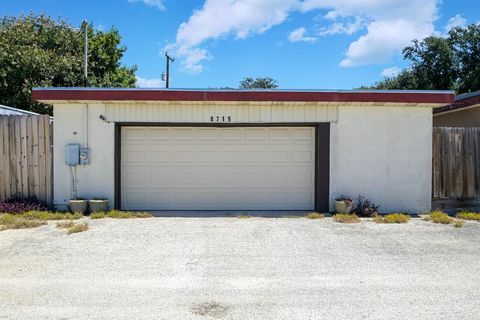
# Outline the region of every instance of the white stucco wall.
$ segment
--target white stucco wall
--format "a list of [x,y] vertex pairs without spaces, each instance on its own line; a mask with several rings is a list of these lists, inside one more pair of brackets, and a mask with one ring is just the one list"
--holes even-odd
[[83,166],[76,166],[77,176],[77,197],[86,199],[97,198],[107,198],[112,206],[114,202],[114,124],[102,121],[99,116],[105,112],[105,106],[101,104],[88,104],[88,130],[85,124],[86,110],[86,104],[54,105],[54,204],[59,208],[65,208],[71,198],[71,178],[69,167],[65,165],[65,145],[69,143],[77,143],[90,149],[91,164]]
[[[331,123],[330,203],[332,212],[335,197],[344,194],[354,196],[363,195],[380,205],[383,213],[398,210],[416,212],[430,209],[431,193],[431,166],[432,114],[431,107],[362,106],[330,106],[334,111],[324,114],[334,114],[337,121]],[[54,201],[58,208],[64,208],[71,197],[71,181],[69,169],[64,163],[64,148],[67,143],[78,143],[84,148],[88,142],[91,154],[91,164],[84,166],[77,166],[77,196],[83,198],[107,198],[112,206],[114,202],[114,124],[99,119],[99,115],[105,115],[112,105],[107,107],[102,103],[88,104],[88,130],[85,123],[86,104],[58,104],[54,106]]]
[[355,197],[359,195],[365,196],[380,206],[382,212],[402,211],[413,212],[419,212],[429,210],[431,206],[432,120],[432,112],[430,108],[420,107],[381,107],[377,106],[367,107],[346,106],[339,108],[338,122],[331,125],[331,209],[332,211],[335,197],[345,194]]

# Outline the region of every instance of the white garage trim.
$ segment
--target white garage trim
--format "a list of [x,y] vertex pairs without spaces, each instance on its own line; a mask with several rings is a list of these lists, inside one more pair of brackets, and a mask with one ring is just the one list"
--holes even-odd
[[128,126],[121,129],[121,175],[120,179],[121,209],[132,210],[314,210],[316,205],[315,192],[315,148],[315,128],[306,126],[283,127],[204,127]]

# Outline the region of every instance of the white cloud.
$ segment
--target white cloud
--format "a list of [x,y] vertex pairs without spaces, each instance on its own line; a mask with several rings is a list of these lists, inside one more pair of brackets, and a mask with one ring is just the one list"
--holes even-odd
[[[342,22],[336,22],[326,27],[322,27],[320,30],[319,35],[322,36],[340,34],[344,34],[351,35],[355,33],[364,28],[366,24],[366,20],[359,16],[355,16],[352,20],[346,19]],[[327,19],[332,19],[331,16]]]
[[164,3],[163,5],[163,0],[128,0],[129,3],[143,2],[146,5],[151,7],[155,7],[160,10],[164,10],[165,8]]
[[175,43],[167,46],[166,49],[173,50],[174,54],[178,56],[182,59],[182,67],[189,72],[199,72],[203,69],[201,64],[204,60],[208,60],[211,56],[207,50],[198,47],[208,40],[214,40],[226,37],[232,35],[238,39],[243,39],[255,34],[260,34],[281,23],[287,18],[289,12],[296,6],[298,6],[298,0],[206,0],[204,5],[201,9],[194,11],[188,20],[180,25],[177,31],[176,39]]
[[450,18],[445,27],[445,31],[447,32],[456,27],[463,27],[465,26],[467,21],[460,15],[458,14],[451,18]]
[[[341,34],[352,35],[365,29],[364,34],[350,44],[340,65],[346,67],[370,64],[380,64],[388,62],[414,39],[421,39],[434,33],[433,23],[436,19],[437,7],[441,0],[423,0],[420,4],[419,0],[206,0],[202,8],[194,11],[187,21],[181,24],[178,29],[175,42],[166,47],[181,59],[182,68],[189,72],[202,72],[202,62],[211,58],[208,48],[209,41],[232,37],[236,39],[244,39],[252,35],[264,33],[271,28],[284,22],[292,12],[307,12],[316,10],[325,12],[324,16],[325,24],[319,28],[318,36]],[[305,28],[299,28],[289,34],[289,41],[294,42],[302,41],[315,42],[316,36],[306,36]]]
[[136,77],[136,86],[140,88],[161,88],[165,87],[165,83],[160,79],[153,78],[149,79],[137,76]]
[[303,27],[293,30],[289,35],[288,40],[291,42],[297,42],[301,41],[309,43],[314,43],[317,39],[316,37],[312,37],[306,36],[306,29]]
[[[329,10],[329,12],[323,17],[334,22],[319,33],[328,34],[342,33],[353,34],[366,26],[368,32],[350,44],[345,57],[340,63],[341,66],[348,67],[372,64],[381,64],[390,61],[395,54],[399,52],[414,39],[422,39],[434,32],[433,22],[436,20],[437,5],[440,0],[424,0],[421,4],[416,0],[305,0],[302,4],[303,12],[319,9]],[[353,18],[355,23],[339,23],[338,20]]]
[[370,24],[367,29],[367,34],[361,37],[350,45],[346,53],[346,58],[340,62],[340,66],[349,67],[373,64],[380,64],[385,63],[391,60],[395,53],[401,52],[404,47],[408,46],[413,39],[422,39],[432,34],[434,30],[433,25],[428,23],[420,24],[405,20],[385,21],[375,21]]
[[402,69],[397,67],[390,67],[383,70],[380,75],[383,77],[393,77],[397,75],[401,72]]

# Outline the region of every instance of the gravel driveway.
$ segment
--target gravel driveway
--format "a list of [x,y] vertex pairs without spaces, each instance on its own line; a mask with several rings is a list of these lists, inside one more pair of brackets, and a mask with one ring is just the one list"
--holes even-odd
[[109,219],[90,221],[91,230],[70,236],[52,224],[31,230],[9,230],[0,232],[0,319],[290,319],[480,319],[480,223],[468,222],[461,229],[414,219],[409,225],[378,225],[369,220],[357,225],[341,225],[328,218],[322,220],[257,218],[249,219],[227,218],[154,218],[133,220],[115,220]]

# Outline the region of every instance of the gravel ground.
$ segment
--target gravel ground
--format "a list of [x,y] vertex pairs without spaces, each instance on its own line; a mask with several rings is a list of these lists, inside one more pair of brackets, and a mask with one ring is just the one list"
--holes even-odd
[[290,319],[480,319],[480,222],[467,222],[461,229],[414,219],[409,225],[379,225],[366,220],[357,225],[341,225],[328,218],[322,220],[257,218],[248,219],[228,218],[156,218],[132,220],[89,220],[91,229],[83,233],[68,235],[55,227],[54,223],[33,230],[9,230],[0,232],[0,319]]

